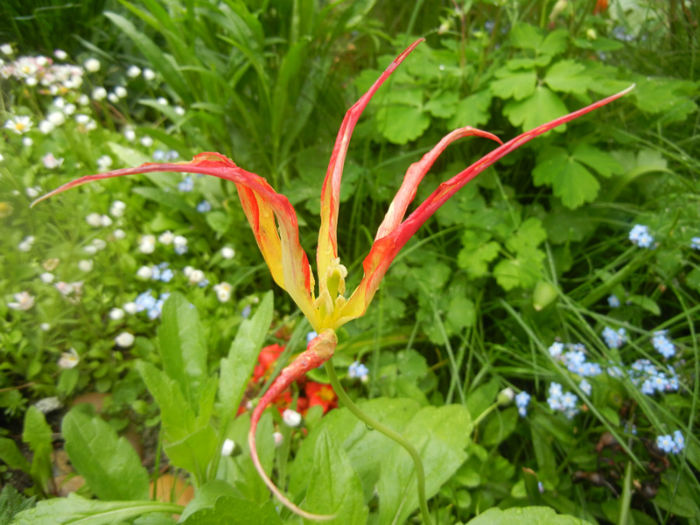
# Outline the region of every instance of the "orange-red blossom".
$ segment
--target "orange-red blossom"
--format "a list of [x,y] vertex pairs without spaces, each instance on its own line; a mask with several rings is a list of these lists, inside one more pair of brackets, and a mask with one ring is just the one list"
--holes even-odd
[[[37,200],[42,200],[62,191],[96,180],[140,173],[166,171],[196,173],[218,177],[236,184],[240,201],[263,257],[276,283],[289,294],[304,314],[318,335],[308,346],[275,380],[253,411],[249,436],[249,443],[254,464],[270,490],[288,507],[298,514],[311,519],[330,518],[311,514],[300,509],[285,497],[269,478],[260,465],[255,445],[255,431],[263,410],[298,377],[321,365],[332,356],[337,343],[335,329],[364,314],[391,263],[399,251],[428,218],[471,179],[506,155],[532,139],[560,125],[575,119],[626,94],[630,88],[530,130],[503,144],[494,134],[467,126],[450,132],[417,162],[410,166],[376,234],[374,242],[363,262],[364,274],[357,288],[348,296],[345,289],[346,268],[340,263],[337,245],[337,226],[342,172],[352,132],[362,112],[375,92],[422,39],[413,43],[392,62],[373,85],[347,112],[339,130],[321,192],[321,221],[316,254],[318,289],[306,254],[300,245],[297,216],[288,199],[274,190],[264,178],[238,167],[233,161],[218,153],[203,153],[184,163],[148,163],[135,168],[122,169],[83,177],[67,183]],[[501,145],[442,184],[404,219],[408,207],[415,197],[418,185],[445,148],[455,140],[474,135],[494,140]]]

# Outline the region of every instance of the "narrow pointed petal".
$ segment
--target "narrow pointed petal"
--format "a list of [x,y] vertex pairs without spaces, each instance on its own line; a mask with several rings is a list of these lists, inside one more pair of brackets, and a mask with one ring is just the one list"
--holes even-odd
[[300,245],[296,213],[286,197],[275,192],[265,179],[240,168],[229,159],[217,153],[201,153],[190,162],[184,163],[148,163],[138,167],[116,170],[100,174],[85,176],[63,185],[36,200],[33,205],[56,194],[92,181],[128,175],[151,172],[175,172],[198,173],[218,177],[235,183],[243,209],[254,233],[257,243],[275,281],[279,286],[286,290],[314,326],[318,325],[317,315],[313,305],[313,278],[307,256]]
[[414,42],[391,63],[367,92],[346,112],[337,136],[322,189],[321,200],[321,224],[319,232],[317,255],[317,268],[320,290],[318,295],[321,295],[325,286],[325,277],[331,262],[337,258],[337,227],[341,181],[344,164],[350,140],[354,129],[363,111],[376,91],[398,66],[424,39],[420,38]]
[[635,87],[633,86],[576,111],[539,126],[516,137],[492,151],[461,172],[442,184],[399,225],[389,232],[386,236],[377,238],[363,263],[364,277],[338,316],[337,327],[364,314],[391,263],[401,249],[423,224],[450,198],[460,189],[480,173],[509,153],[536,137],[560,125],[571,121],[605,105],[629,93]]
[[411,165],[405,175],[402,184],[391,203],[383,221],[378,229],[375,239],[384,237],[394,230],[401,222],[409,205],[415,197],[418,186],[435,161],[449,145],[456,140],[469,136],[478,136],[490,139],[502,144],[501,140],[496,136],[488,132],[467,126],[453,131],[447,135],[419,161]]

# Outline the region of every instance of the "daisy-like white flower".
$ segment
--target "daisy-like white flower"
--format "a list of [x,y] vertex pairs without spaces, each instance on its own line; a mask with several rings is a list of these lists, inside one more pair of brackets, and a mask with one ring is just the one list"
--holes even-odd
[[141,69],[137,66],[136,65],[132,65],[127,69],[126,73],[129,78],[134,78],[138,77],[141,73]]
[[98,59],[91,57],[85,61],[84,66],[85,69],[90,72],[96,72],[100,69],[101,65]]
[[93,268],[93,261],[89,259],[84,259],[86,260],[80,260],[78,263],[78,267],[81,271],[86,272],[90,272]]
[[11,56],[14,52],[12,47],[10,44],[6,43],[1,45],[0,46],[0,52],[1,52],[7,56]]
[[33,124],[32,119],[28,116],[17,116],[6,121],[5,126],[6,129],[9,129],[20,135],[26,133],[32,128]]
[[187,239],[182,235],[178,235],[174,237],[173,241],[175,253],[179,255],[183,255],[183,254],[187,253],[188,249],[187,243],[188,243]]
[[109,168],[112,164],[113,162],[112,158],[108,155],[101,155],[97,160],[97,165],[99,170],[105,170]]
[[114,93],[117,97],[122,98],[126,97],[127,93],[126,87],[122,86],[118,86],[114,88]]
[[227,282],[222,282],[213,286],[213,288],[219,301],[222,302],[227,302],[231,299],[232,286]]
[[224,259],[232,259],[235,255],[235,251],[233,248],[226,246],[221,249],[221,254]]
[[291,409],[285,409],[282,415],[282,418],[285,424],[290,427],[298,427],[302,420],[301,414]]
[[68,56],[68,54],[64,51],[60,49],[56,49],[54,52],[54,56],[59,60],[65,60]]
[[160,235],[158,238],[158,240],[161,244],[165,245],[169,245],[173,243],[175,236],[172,232],[168,230]]
[[145,68],[142,73],[144,78],[145,79],[149,81],[154,79],[155,77],[155,72],[149,68]]
[[124,317],[125,313],[123,309],[117,307],[110,309],[109,315],[110,319],[117,321],[122,319]]
[[174,112],[179,116],[183,116],[185,113],[185,109],[181,106],[175,106],[174,108]]
[[86,221],[90,226],[95,227],[100,227],[102,224],[102,220],[100,214],[96,213],[91,213],[86,216]]
[[32,247],[35,240],[34,236],[31,235],[26,237],[19,243],[18,248],[19,251],[26,252],[30,251]]
[[126,127],[125,129],[124,127],[123,133],[126,139],[130,142],[134,141],[136,137],[135,131],[131,128],[130,127]]
[[156,244],[156,239],[154,235],[149,234],[145,235],[142,235],[139,240],[139,252],[146,254],[150,254],[154,252]]
[[8,303],[8,307],[12,309],[22,311],[26,311],[32,308],[34,304],[34,298],[28,291],[23,291],[18,293],[14,294],[15,301]]
[[127,348],[133,345],[135,339],[134,335],[128,332],[121,332],[115,339],[116,345],[122,348]]
[[92,98],[95,100],[102,100],[106,98],[107,96],[107,92],[105,88],[101,86],[99,86],[94,89],[92,93]]
[[153,140],[150,136],[146,135],[140,139],[140,143],[145,147],[151,147],[153,144]]
[[61,126],[65,121],[65,116],[63,112],[59,111],[54,111],[49,113],[46,120],[55,126]]
[[71,369],[78,365],[80,358],[75,349],[71,347],[68,352],[63,352],[58,360],[58,364],[59,368],[64,369]]
[[55,277],[53,273],[49,272],[44,272],[39,275],[40,280],[44,283],[46,284],[50,284],[54,281]]
[[126,205],[123,201],[119,200],[115,200],[111,205],[110,210],[110,214],[115,217],[119,217],[123,216]]
[[153,274],[152,269],[150,266],[146,266],[144,265],[139,268],[136,274],[137,278],[141,279],[142,280],[150,280]]
[[56,158],[54,154],[50,152],[42,157],[42,162],[46,169],[54,169],[59,167],[63,164],[64,160],[63,158]]

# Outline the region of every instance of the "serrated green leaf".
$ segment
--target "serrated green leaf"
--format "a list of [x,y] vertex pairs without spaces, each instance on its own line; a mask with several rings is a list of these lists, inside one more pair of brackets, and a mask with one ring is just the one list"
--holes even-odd
[[570,93],[585,94],[591,81],[589,76],[586,72],[585,66],[573,60],[561,60],[550,67],[547,72],[544,80],[547,85],[555,91]]
[[100,501],[87,499],[70,492],[67,498],[56,498],[39,502],[34,508],[23,511],[16,515],[12,525],[57,525],[68,524],[111,525],[122,522],[147,513],[155,512],[178,513],[182,511],[182,507],[176,504],[153,501]]
[[364,502],[362,486],[357,474],[354,470],[346,453],[333,438],[327,428],[323,428],[316,441],[313,466],[309,473],[310,481],[305,501],[308,508],[313,512],[323,514],[333,514],[337,517],[327,523],[346,524],[363,524],[367,522],[368,509]]
[[453,116],[448,123],[449,128],[453,129],[469,125],[475,127],[487,123],[490,117],[489,108],[492,98],[491,90],[483,90],[459,101],[457,105]]
[[450,301],[449,306],[447,311],[446,322],[449,333],[455,333],[464,328],[473,326],[476,321],[476,309],[473,301],[463,296],[459,295],[454,297]]
[[[522,100],[517,100],[509,101],[504,108],[503,112],[514,126],[522,127],[526,131],[534,128],[541,124],[548,122],[568,113],[567,108],[558,96],[549,89],[543,86],[537,86],[531,96]],[[566,129],[566,125],[562,125],[552,130],[561,133]]]
[[388,105],[380,108],[377,112],[375,121],[379,132],[389,141],[396,144],[405,144],[420,137],[430,124],[430,118],[421,108],[413,106],[395,105]]
[[557,514],[555,510],[549,507],[516,507],[504,510],[497,508],[489,509],[467,523],[467,525],[586,525],[586,522],[572,516]]
[[519,22],[513,26],[509,34],[511,45],[523,49],[529,49],[536,50],[542,45],[543,38],[539,29],[532,25],[523,22]]
[[521,100],[531,96],[535,91],[537,80],[537,76],[534,70],[512,72],[508,68],[503,68],[496,73],[497,79],[491,82],[489,87],[492,93],[499,98],[508,99]]
[[434,116],[440,118],[449,118],[454,115],[457,108],[457,103],[458,99],[457,92],[453,90],[443,91],[438,93],[429,100],[425,107],[426,110],[430,112]]
[[543,227],[540,219],[535,217],[530,217],[522,223],[515,234],[506,240],[506,247],[512,252],[516,253],[521,253],[525,251],[529,248],[534,248],[543,242],[547,237],[547,233]]
[[124,438],[118,436],[111,426],[96,415],[91,416],[85,413],[81,407],[76,407],[67,413],[62,422],[62,433],[65,439],[65,448],[72,463],[78,473],[83,476],[93,493],[102,500],[135,500],[148,498],[149,477],[147,471],[142,467],[140,459],[131,444]]
[[466,230],[462,236],[462,248],[458,255],[457,262],[459,267],[467,271],[468,275],[473,278],[477,278],[486,275],[488,268],[488,263],[494,260],[498,255],[500,245],[494,241],[488,242],[491,236],[484,233],[477,233],[472,230]]
[[517,287],[529,288],[533,287],[542,276],[543,271],[542,264],[545,254],[540,250],[530,247],[522,247],[516,258],[510,259],[505,259],[496,264],[493,270],[493,274],[497,282],[503,289],[507,291]]
[[598,194],[599,184],[596,179],[583,165],[579,163],[563,149],[552,147],[545,150],[539,156],[538,164],[533,171],[533,182],[537,187],[546,184],[552,186],[554,194],[559,197],[567,208],[574,209],[586,202],[592,202]]
[[[545,55],[550,58],[562,53],[566,50],[569,33],[566,29],[558,29],[548,33],[541,45],[536,48],[538,56]],[[539,66],[545,66],[549,60],[546,62],[540,62]]]
[[622,167],[613,156],[606,152],[587,143],[582,143],[575,147],[572,154],[575,159],[591,168],[604,177],[608,177],[614,174],[622,173]]
[[169,377],[177,381],[183,394],[192,407],[196,406],[203,387],[209,377],[207,366],[207,349],[203,330],[196,308],[190,303],[180,293],[174,292],[166,300],[162,310],[162,322],[158,330],[159,349],[164,370]]

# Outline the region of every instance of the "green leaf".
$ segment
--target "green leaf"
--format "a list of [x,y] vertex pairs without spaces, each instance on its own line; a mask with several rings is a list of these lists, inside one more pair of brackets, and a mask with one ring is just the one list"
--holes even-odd
[[504,410],[495,412],[488,416],[483,432],[481,444],[485,446],[497,446],[507,438],[515,430],[518,419],[518,413],[516,407],[510,407]]
[[0,523],[6,524],[10,523],[13,517],[21,511],[31,508],[35,505],[35,498],[33,497],[29,498],[22,495],[10,484],[6,483],[0,493]]
[[66,413],[62,423],[62,432],[65,439],[65,449],[76,471],[83,476],[93,493],[102,500],[135,500],[148,498],[149,479],[147,471],[142,467],[140,459],[131,444],[123,437],[119,437],[110,425],[97,416],[86,414],[81,407],[77,407]]
[[9,438],[0,437],[0,460],[12,469],[18,469],[23,471],[29,473],[30,469],[30,464],[22,453],[14,440]]
[[493,507],[489,509],[475,518],[469,521],[466,525],[586,525],[586,522],[572,516],[557,514],[554,509],[547,507],[516,507],[505,510]]
[[440,118],[448,118],[455,114],[457,107],[457,98],[458,100],[457,92],[453,90],[439,92],[434,97],[433,95],[424,108],[434,116]]
[[113,142],[107,142],[107,145],[119,160],[126,166],[138,166],[152,161],[152,159],[147,155],[135,149]]
[[548,33],[541,45],[536,48],[538,58],[542,59],[544,54],[546,61],[542,60],[539,61],[538,65],[545,67],[551,58],[566,51],[567,44],[569,37],[569,32],[564,29],[558,29]]
[[42,491],[45,491],[48,480],[52,477],[51,454],[53,452],[52,441],[52,431],[50,426],[46,422],[44,414],[39,411],[36,407],[31,405],[25,414],[22,440],[28,444],[33,453],[33,456],[30,469],[30,473],[35,483],[40,487]]
[[316,440],[313,467],[309,473],[310,481],[305,502],[309,510],[315,513],[326,514],[335,514],[336,518],[327,522],[341,524],[363,524],[367,522],[368,510],[364,502],[362,484],[351,464],[346,452],[333,439],[327,428],[323,428]]
[[475,127],[487,123],[490,117],[489,108],[492,98],[491,90],[484,90],[467,97],[461,100],[457,105],[453,116],[448,123],[448,127],[453,129],[469,125]]
[[535,248],[529,248],[523,247],[515,258],[502,260],[493,268],[493,274],[497,282],[503,289],[507,291],[517,287],[532,288],[542,277],[543,272],[542,261],[545,257],[544,252]]
[[571,209],[576,208],[586,202],[592,202],[598,194],[599,184],[597,180],[583,165],[578,162],[562,148],[550,147],[543,151],[538,157],[538,163],[533,172],[533,181],[536,186],[547,184],[552,186],[555,195],[559,197],[565,206]]
[[[531,96],[522,100],[513,100],[508,102],[504,108],[503,111],[513,125],[522,127],[526,131],[534,128],[541,124],[548,122],[568,113],[567,108],[558,96],[545,86],[537,86]],[[565,130],[566,126],[562,125],[554,129],[554,131],[561,132]]]
[[112,525],[148,513],[155,512],[178,513],[182,511],[182,507],[176,504],[153,501],[114,501],[106,502],[87,499],[70,492],[67,498],[57,498],[41,501],[34,508],[23,511],[16,515],[13,525],[54,525],[82,523],[92,525]]
[[185,521],[179,521],[185,525],[251,525],[268,524],[272,525],[283,524],[275,509],[275,504],[271,501],[261,504],[237,497],[222,496],[217,499],[212,507],[200,509],[191,514]]
[[446,320],[448,327],[448,332],[455,333],[464,328],[474,326],[476,319],[476,309],[473,301],[468,298],[461,295],[457,295],[451,299],[447,312]]
[[222,405],[223,413],[234,414],[238,408],[256,363],[258,354],[267,335],[273,316],[273,292],[267,292],[263,298],[255,314],[249,319],[244,320],[240,325],[227,357],[221,359],[219,389],[219,398]]
[[496,79],[489,86],[492,93],[499,98],[521,100],[531,96],[535,92],[537,80],[536,72],[531,70],[514,72],[506,67],[496,71]]
[[585,66],[573,60],[562,60],[552,65],[548,70],[544,79],[546,84],[555,91],[570,93],[585,94],[591,81],[590,77],[586,72]]
[[203,329],[196,308],[179,293],[174,291],[166,301],[162,310],[162,323],[158,330],[159,348],[164,370],[169,377],[177,381],[187,401],[194,407],[197,403],[203,387],[209,377],[207,367],[207,351]]
[[656,302],[651,298],[646,296],[636,295],[631,295],[627,297],[627,302],[637,305],[656,316],[660,315],[660,308]]
[[457,262],[460,268],[463,268],[471,278],[478,278],[487,274],[488,270],[488,264],[498,256],[500,245],[496,241],[486,242],[491,237],[488,235],[478,234],[472,230],[465,230],[461,240],[463,246],[458,255]]
[[[465,407],[458,405],[449,405],[440,407],[425,407],[418,411],[401,434],[419,451],[425,472],[425,490],[427,499],[435,495],[443,484],[456,472],[467,456],[464,450],[469,442],[472,429],[471,418]],[[403,523],[413,511],[418,508],[418,502],[414,464],[404,449],[394,444],[391,449],[381,454],[381,473],[376,488],[379,499],[378,523]]]
[[232,224],[232,219],[230,215],[222,211],[216,210],[205,214],[205,219],[207,223],[217,234],[222,235],[228,231]]
[[623,172],[623,169],[619,162],[610,154],[591,145],[586,143],[582,143],[575,147],[572,155],[578,161],[593,169],[602,176],[608,177],[614,174],[619,174]]
[[430,124],[430,118],[421,108],[407,105],[389,105],[380,108],[377,112],[375,121],[379,132],[389,141],[396,144],[405,144],[420,137]]
[[509,34],[511,45],[524,49],[529,49],[536,50],[540,47],[543,40],[540,30],[534,26],[520,21],[513,26]]
[[520,253],[527,253],[528,249],[535,248],[547,238],[547,234],[539,218],[532,217],[525,220],[520,226],[515,234],[506,240],[506,246],[511,252]]

